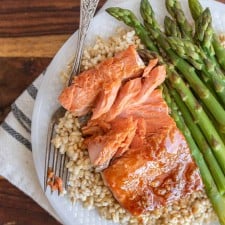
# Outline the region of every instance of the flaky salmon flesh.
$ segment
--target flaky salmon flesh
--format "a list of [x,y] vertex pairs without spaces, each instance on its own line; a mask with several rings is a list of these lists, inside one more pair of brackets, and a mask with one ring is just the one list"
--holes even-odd
[[202,190],[203,186],[198,169],[190,154],[190,150],[184,137],[169,114],[169,109],[162,96],[162,91],[160,86],[164,81],[166,77],[165,65],[158,65],[158,59],[151,60],[146,67],[138,54],[134,46],[130,46],[129,48],[119,53],[114,57],[106,60],[98,65],[74,78],[72,85],[64,89],[59,98],[60,103],[68,110],[79,116],[85,115],[88,112],[92,112],[92,117],[82,129],[83,134],[91,162],[96,169],[101,172],[104,182],[121,205],[123,207],[133,215],[139,215],[171,203],[180,199],[195,191]]

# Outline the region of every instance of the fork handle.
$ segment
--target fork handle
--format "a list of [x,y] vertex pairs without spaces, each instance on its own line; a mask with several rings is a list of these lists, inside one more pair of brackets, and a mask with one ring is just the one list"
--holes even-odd
[[97,7],[99,0],[81,0],[80,3],[80,20],[78,34],[78,38],[76,50],[75,57],[73,64],[72,71],[70,75],[69,81],[68,85],[72,84],[73,76],[78,74],[80,70],[80,66],[82,54],[83,54],[84,46],[85,39],[87,34],[88,30],[91,20],[93,17]]

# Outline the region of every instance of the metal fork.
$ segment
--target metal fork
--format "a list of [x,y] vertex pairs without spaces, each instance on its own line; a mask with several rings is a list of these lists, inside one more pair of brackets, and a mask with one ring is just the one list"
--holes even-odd
[[[47,140],[46,151],[45,155],[44,186],[44,190],[47,191],[48,181],[48,174],[50,170],[54,174],[53,179],[53,183],[55,178],[61,178],[61,180],[64,184],[65,191],[68,186],[68,169],[64,167],[68,161],[66,154],[61,154],[58,149],[54,147],[51,141],[54,135],[55,128],[59,121],[59,119],[63,117],[66,111],[64,108],[60,107],[60,108],[56,110],[54,114],[52,115],[48,129]],[[78,38],[76,51],[72,69],[67,85],[68,87],[72,83],[73,77],[79,73],[80,69],[81,58],[83,53],[83,49],[85,40],[90,23],[91,19],[92,19],[96,10],[99,0],[80,0],[80,20],[78,34]]]

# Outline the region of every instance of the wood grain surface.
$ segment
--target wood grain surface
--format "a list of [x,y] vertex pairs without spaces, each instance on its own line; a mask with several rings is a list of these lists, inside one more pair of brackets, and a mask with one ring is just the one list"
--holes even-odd
[[[10,110],[10,105],[35,78],[44,70],[58,50],[71,34],[77,29],[79,21],[79,0],[1,0],[0,5],[0,124]],[[32,200],[0,176],[0,225],[57,225],[60,224]],[[106,0],[100,0],[99,8],[103,5]],[[225,0],[219,1],[225,3]]]

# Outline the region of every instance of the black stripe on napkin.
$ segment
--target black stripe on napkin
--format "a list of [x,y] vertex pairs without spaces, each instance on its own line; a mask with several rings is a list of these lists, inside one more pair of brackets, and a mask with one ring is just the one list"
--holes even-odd
[[27,88],[27,91],[33,99],[36,99],[37,93],[38,91],[36,87],[32,84]]
[[18,107],[14,102],[11,107],[13,113],[15,117],[26,130],[30,133],[31,131],[31,121]]
[[1,125],[3,129],[7,132],[14,138],[21,143],[30,150],[32,149],[31,146],[31,145],[30,141],[25,138],[20,134],[16,131],[9,125],[5,122],[4,121]]
[[47,70],[46,68],[42,73],[43,74],[40,74],[44,76]]

